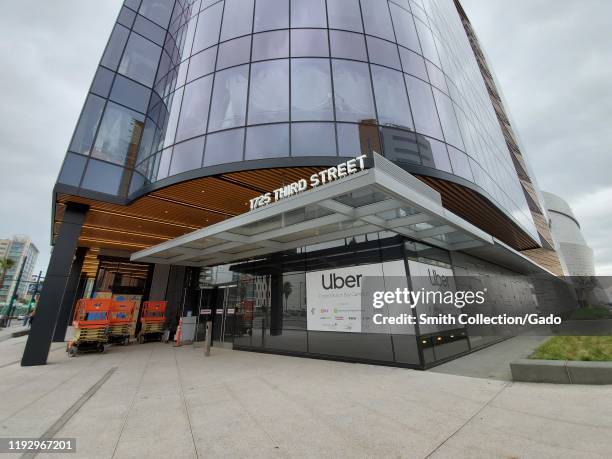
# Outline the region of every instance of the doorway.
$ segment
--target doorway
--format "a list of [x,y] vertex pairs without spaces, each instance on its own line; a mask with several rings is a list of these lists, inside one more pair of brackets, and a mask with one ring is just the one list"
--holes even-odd
[[227,347],[231,348],[233,344],[235,318],[235,313],[240,303],[239,289],[237,284],[222,285],[217,287],[214,311],[212,311],[213,325],[213,335],[212,333],[213,345],[221,347]]

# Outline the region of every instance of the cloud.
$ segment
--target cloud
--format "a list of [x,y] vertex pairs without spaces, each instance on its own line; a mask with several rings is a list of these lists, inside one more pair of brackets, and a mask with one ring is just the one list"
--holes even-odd
[[568,0],[527,0],[512,2],[505,0],[461,0],[472,23],[505,96],[505,101],[524,151],[532,166],[541,189],[558,194],[571,204],[579,220],[586,239],[594,250],[597,273],[612,273],[612,247],[609,229],[612,225],[612,128],[612,92],[609,87],[612,76],[612,54],[610,25],[612,2],[605,0],[574,1]]
[[50,252],[49,242],[50,238],[51,192],[90,84],[121,4],[120,0],[107,0],[98,2],[79,0],[57,0],[51,1],[22,0],[3,4],[0,26],[4,38],[0,42],[0,61],[4,64],[0,76],[1,103],[0,108],[0,156],[2,163],[2,179],[0,183],[0,194],[2,201],[2,216],[0,220],[0,237],[10,237],[14,234],[29,234],[41,252],[36,268],[46,270]]

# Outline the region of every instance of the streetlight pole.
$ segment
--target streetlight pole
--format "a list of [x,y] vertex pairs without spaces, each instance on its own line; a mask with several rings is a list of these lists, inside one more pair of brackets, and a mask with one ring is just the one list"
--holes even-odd
[[17,278],[15,288],[12,295],[8,308],[8,315],[6,325],[6,327],[9,327],[11,322],[11,318],[13,311],[13,306],[16,299],[18,295],[19,286],[24,269],[28,259],[27,255],[24,259],[20,269],[19,274]]

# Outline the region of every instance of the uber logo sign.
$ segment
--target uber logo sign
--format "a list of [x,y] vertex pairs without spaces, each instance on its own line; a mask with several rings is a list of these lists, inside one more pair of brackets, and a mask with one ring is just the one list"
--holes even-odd
[[321,276],[321,281],[322,287],[326,290],[336,289],[351,288],[361,288],[361,278],[364,277],[360,274],[356,275],[350,275],[344,276],[338,275],[334,272],[335,273],[323,274]]

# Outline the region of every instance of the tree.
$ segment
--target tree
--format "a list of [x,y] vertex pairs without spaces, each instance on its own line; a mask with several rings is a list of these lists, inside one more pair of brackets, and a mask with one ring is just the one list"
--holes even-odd
[[15,263],[14,260],[13,260],[6,257],[4,259],[0,259],[0,289],[1,289],[4,283],[6,273],[9,269],[13,267]]
[[287,312],[287,305],[288,297],[291,295],[292,291],[292,287],[291,282],[287,281],[283,283],[283,293],[285,300],[285,309]]

